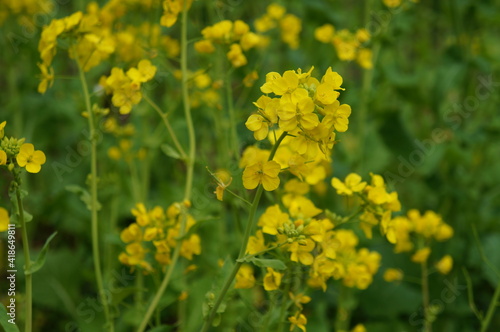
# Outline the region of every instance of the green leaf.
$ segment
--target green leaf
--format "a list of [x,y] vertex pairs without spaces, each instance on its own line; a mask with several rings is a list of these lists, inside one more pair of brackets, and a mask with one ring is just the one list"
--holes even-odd
[[45,263],[47,253],[49,248],[49,244],[54,237],[56,236],[57,232],[56,230],[48,239],[47,239],[38,256],[35,262],[31,262],[33,263],[25,270],[25,274],[27,275],[32,274],[39,270],[41,268],[42,268]]
[[19,331],[18,327],[14,324],[13,324],[8,321],[8,320],[12,318],[7,314],[7,309],[2,302],[1,304],[0,302],[0,326],[2,326],[5,332],[19,332]]
[[280,260],[276,259],[265,259],[253,257],[246,261],[250,262],[260,267],[268,267],[272,268],[276,270],[283,270],[287,269],[287,268],[284,262]]
[[[85,189],[77,185],[69,185],[64,188],[68,191],[76,194],[79,195],[80,199],[84,202],[88,210],[92,210],[92,199],[90,193]],[[101,205],[98,201],[97,204],[97,210],[101,210]]]
[[175,159],[182,159],[181,156],[176,149],[175,149],[171,146],[167,144],[162,144],[161,147],[161,149],[166,155]]

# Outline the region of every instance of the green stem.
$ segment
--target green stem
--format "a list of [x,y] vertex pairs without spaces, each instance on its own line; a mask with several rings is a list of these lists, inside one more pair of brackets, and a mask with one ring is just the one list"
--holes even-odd
[[226,92],[226,102],[229,114],[231,133],[232,148],[235,158],[238,159],[239,153],[239,141],[237,133],[237,128],[236,117],[234,108],[234,104],[232,88],[231,83],[231,70],[228,70],[226,76],[225,82]]
[[88,123],[90,132],[91,152],[91,183],[90,187],[91,201],[91,219],[92,247],[95,275],[100,299],[103,307],[107,328],[110,332],[114,331],[114,328],[110,313],[107,299],[104,292],[104,288],[101,268],[99,246],[99,234],[98,213],[97,208],[98,204],[97,191],[97,150],[96,133],[94,117],[90,102],[90,96],[84,72],[80,62],[76,58],[76,62],[78,66],[79,75],[82,86],[88,117]]
[[[215,303],[210,312],[202,327],[202,332],[208,331],[216,314],[218,309],[238,272],[243,262],[249,238],[253,227],[255,214],[263,192],[263,186],[259,185],[251,207],[242,243],[238,257],[231,273],[225,282],[217,298]],[[280,144],[287,135],[285,130],[275,143],[270,153],[269,161],[273,159]]]
[[168,132],[171,137],[176,148],[181,157],[184,161],[187,157],[187,156],[170,124],[168,120],[168,118],[167,114],[162,111],[158,105],[151,100],[148,96],[144,94],[143,97],[148,103],[159,115],[161,117]]
[[[21,227],[23,248],[25,263],[25,271],[30,269],[31,264],[29,245],[26,223],[25,224],[24,211],[23,204],[19,188],[17,186],[16,190],[16,194],[18,207],[18,214]],[[25,332],[32,332],[32,273],[25,274],[25,294],[26,298],[25,311]]]
[[267,252],[269,252],[279,248],[287,244],[291,244],[288,242],[284,242],[266,249],[258,252],[254,254],[245,255],[244,257],[239,260],[242,262],[248,261],[251,258],[259,256]]
[[147,325],[167,287],[180,255],[182,243],[182,239],[185,233],[187,220],[187,208],[185,204],[190,201],[191,197],[196,148],[195,133],[191,114],[191,110],[189,102],[188,81],[187,58],[187,19],[188,15],[187,1],[184,1],[184,5],[182,13],[181,25],[181,59],[182,81],[182,93],[186,122],[188,127],[189,147],[189,156],[185,159],[187,166],[187,172],[184,199],[182,207],[179,237],[176,244],[170,265],[165,276],[142,321],[137,332],[143,332]]
[[497,286],[494,294],[487,311],[486,316],[482,322],[481,323],[481,332],[487,332],[489,325],[494,314],[497,306],[498,306],[498,302],[500,297],[500,281]]
[[335,321],[335,331],[346,331],[348,330],[349,320],[349,316],[350,314],[348,309],[345,305],[346,301],[346,293],[348,289],[343,285],[340,286],[340,287],[336,320]]
[[289,295],[290,289],[291,291],[292,282],[292,278],[289,279],[291,280],[287,284],[283,293],[283,299],[281,304],[281,308],[279,318],[277,332],[282,332],[285,325],[285,316],[288,311],[287,312],[288,306],[288,301],[287,299]]
[[429,295],[428,272],[427,261],[425,261],[421,263],[422,279],[422,293],[424,312],[424,321],[425,319],[424,327],[424,331],[427,332],[432,332],[432,326],[429,313],[429,302],[430,304]]

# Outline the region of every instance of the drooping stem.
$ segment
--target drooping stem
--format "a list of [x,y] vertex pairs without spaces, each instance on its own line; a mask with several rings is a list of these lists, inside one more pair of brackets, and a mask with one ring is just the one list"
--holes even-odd
[[[16,187],[16,194],[18,209],[18,213],[19,221],[21,226],[22,238],[23,249],[25,262],[25,271],[29,270],[31,263],[29,245],[26,224],[24,216],[24,209],[19,187]],[[25,332],[32,332],[32,273],[25,274],[25,295],[26,299],[25,308]]]
[[189,151],[186,160],[187,171],[184,198],[181,208],[180,225],[179,237],[176,244],[169,267],[164,278],[149,307],[138,329],[138,332],[143,332],[156,309],[160,300],[168,285],[179,258],[182,244],[182,239],[185,233],[187,221],[187,208],[186,204],[191,200],[193,177],[196,153],[196,146],[194,125],[192,119],[189,99],[188,82],[187,53],[187,26],[188,10],[187,1],[183,1],[183,6],[181,22],[181,60],[182,82],[182,96],[185,116],[188,129],[189,145]]
[[148,96],[144,94],[143,97],[148,103],[159,115],[162,119],[165,126],[168,132],[171,137],[174,144],[178,152],[181,157],[181,159],[186,159],[186,154],[184,150],[179,142],[177,137],[171,126],[169,121],[168,120],[167,114],[164,113],[157,104],[152,101]]
[[[204,323],[201,331],[204,332],[208,331],[216,314],[218,309],[238,272],[243,262],[250,235],[254,225],[254,219],[263,191],[263,186],[259,185],[250,209],[245,231],[238,257],[234,266],[230,274],[226,280],[219,294]],[[287,132],[283,132],[282,134],[275,143],[270,153],[269,160],[273,159],[277,150],[283,139],[287,136]]]
[[91,160],[90,164],[91,172],[90,184],[91,206],[91,222],[92,244],[93,257],[95,274],[99,295],[103,308],[108,331],[114,331],[114,326],[110,314],[108,301],[105,295],[101,267],[99,247],[99,240],[98,207],[97,176],[97,134],[95,124],[94,114],[91,107],[89,90],[83,69],[78,59],[76,57],[76,62],[78,66],[79,75],[82,86],[86,108],[89,129],[90,133],[91,153]]

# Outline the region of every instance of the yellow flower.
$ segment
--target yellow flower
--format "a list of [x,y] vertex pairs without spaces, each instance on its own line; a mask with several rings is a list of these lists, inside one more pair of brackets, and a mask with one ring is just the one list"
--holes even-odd
[[121,240],[125,243],[136,242],[140,242],[142,239],[142,232],[140,228],[136,223],[132,223],[132,224],[123,230],[120,235]]
[[403,272],[399,269],[389,268],[387,269],[386,269],[383,276],[384,280],[388,282],[399,281],[403,279]]
[[146,208],[144,204],[142,203],[137,203],[135,208],[131,208],[131,213],[136,217],[136,221],[138,225],[143,226],[147,226],[150,222],[150,217]]
[[384,5],[390,8],[394,8],[400,6],[401,4],[401,0],[383,0]]
[[248,265],[249,264],[245,264],[240,267],[236,276],[236,278],[235,289],[248,289],[254,287],[255,283],[255,279],[252,266]]
[[4,121],[0,123],[0,139],[2,139],[3,138],[5,134],[4,133],[4,129],[6,125],[6,123],[8,122]]
[[314,32],[315,38],[319,41],[323,43],[329,43],[331,42],[335,32],[335,28],[330,24],[326,24],[322,26],[317,28],[316,28]]
[[214,52],[215,51],[215,47],[214,46],[210,40],[204,40],[206,39],[196,42],[194,45],[195,50],[200,53],[209,54]]
[[336,99],[332,104],[325,106],[324,110],[325,114],[325,119],[324,117],[323,123],[329,127],[333,127],[336,131],[341,132],[345,132],[348,128],[349,121],[348,119],[351,113],[351,108],[349,105],[345,104],[340,105],[340,102]]
[[350,331],[353,332],[367,332],[367,330],[364,326],[363,324],[358,324]]
[[264,163],[260,162],[250,165],[246,167],[243,173],[243,184],[245,188],[250,190],[255,188],[261,183],[266,191],[272,191],[278,188],[280,183],[279,174],[281,170],[280,165],[276,162],[271,160]]
[[228,60],[230,60],[233,66],[233,67],[237,68],[243,66],[247,64],[247,59],[243,53],[241,46],[238,44],[231,44],[229,52],[228,50],[227,56]]
[[35,151],[33,144],[25,143],[20,148],[19,153],[16,158],[17,162],[20,167],[25,167],[29,173],[37,173],[41,170],[41,166],[46,162],[46,158],[44,153],[42,151],[38,150]]
[[419,249],[411,258],[412,262],[418,263],[422,263],[427,261],[429,254],[430,256],[431,250],[429,247],[424,247],[426,248]]
[[4,231],[8,230],[8,227],[10,220],[8,212],[5,208],[1,207],[0,208],[0,232],[4,232]]
[[268,6],[266,10],[266,11],[269,16],[270,17],[274,19],[278,19],[282,18],[286,11],[286,9],[282,6],[278,4],[274,3],[269,5]]
[[337,194],[341,195],[346,194],[344,195],[351,196],[355,192],[361,192],[366,186],[366,182],[362,182],[362,177],[355,173],[351,173],[345,178],[345,182],[339,181],[341,180],[335,177],[331,179],[331,185],[337,190]]
[[279,287],[281,283],[282,278],[282,274],[278,272],[274,271],[274,269],[268,267],[267,269],[267,273],[264,277],[264,289],[267,291],[271,291],[279,289]]
[[219,201],[223,201],[223,197],[225,189],[231,184],[232,180],[232,178],[228,172],[224,170],[222,170],[214,174],[212,174],[215,178],[218,184],[217,189],[213,192],[217,195],[216,196]]
[[439,272],[440,273],[444,275],[448,274],[451,270],[453,266],[453,259],[450,255],[446,255],[434,265],[436,266],[436,267]]
[[304,332],[306,332],[306,328],[305,326],[307,323],[307,319],[302,313],[298,312],[295,315],[288,318],[291,324],[290,329],[290,331],[292,331],[297,327],[303,331]]
[[249,239],[246,252],[251,255],[255,254],[266,249],[267,248],[265,244],[264,239],[263,232],[260,230],[258,230],[255,236],[250,236]]
[[42,64],[38,64],[38,66],[41,72],[41,81],[38,86],[38,92],[44,94],[48,88],[49,88],[53,85],[54,77],[54,72],[52,67],[48,68],[45,64],[41,63]]
[[285,223],[289,220],[289,215],[281,211],[279,205],[275,204],[275,205],[268,207],[264,213],[260,217],[258,222],[258,226],[262,227],[262,231],[267,234],[274,235],[278,235],[278,229]]
[[1,150],[0,151],[0,166],[2,165],[6,165],[7,161],[7,155],[5,151]]
[[296,241],[291,244],[288,250],[291,254],[290,259],[295,262],[299,262],[304,265],[312,265],[314,261],[314,258],[311,252],[315,247],[315,242],[310,239],[306,239],[304,243]]
[[127,76],[134,82],[138,83],[142,83],[146,82],[150,80],[155,76],[157,68],[156,67],[152,65],[150,61],[146,59],[142,59],[138,64],[137,68],[130,68],[127,72]]

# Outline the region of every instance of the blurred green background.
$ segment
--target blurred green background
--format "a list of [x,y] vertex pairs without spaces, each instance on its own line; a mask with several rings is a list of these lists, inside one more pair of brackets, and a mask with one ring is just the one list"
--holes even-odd
[[[500,2],[466,0],[405,2],[404,6],[392,9],[377,0],[359,1],[281,1],[290,13],[302,18],[301,46],[293,51],[282,43],[272,43],[269,49],[250,52],[248,66],[233,73],[236,100],[244,93],[240,81],[253,68],[261,76],[237,109],[238,131],[243,147],[252,143],[251,134],[243,125],[253,108],[251,102],[257,100],[266,72],[315,67],[318,74],[330,66],[344,77],[342,101],[352,106],[349,131],[339,136],[340,142],[334,149],[331,176],[343,177],[354,170],[367,177],[369,172],[380,173],[399,194],[404,209],[435,210],[455,229],[455,237],[435,249],[441,254],[450,253],[456,265],[449,276],[431,275],[431,299],[440,309],[434,331],[479,331],[479,324],[469,306],[463,269],[467,270],[472,279],[474,299],[479,309],[485,311],[500,279],[481,258],[471,229],[474,224],[485,253],[493,265],[500,269],[500,41]],[[56,82],[44,96],[37,93],[39,56],[37,49],[41,28],[53,18],[59,18],[85,8],[86,1],[58,1],[52,12],[38,16],[35,26],[25,27],[14,17],[7,17],[0,29],[0,121],[7,120],[6,135],[24,137],[46,153],[47,161],[39,175],[24,177],[29,193],[25,208],[36,217],[29,225],[30,237],[35,253],[54,230],[59,232],[52,243],[46,265],[34,277],[34,326],[40,331],[99,331],[104,321],[97,302],[92,267],[89,213],[72,186],[84,186],[89,170],[86,123],[80,114],[84,109],[76,68],[62,49],[55,58]],[[131,331],[130,324],[142,314],[132,303],[135,281],[127,268],[119,264],[117,257],[122,248],[118,233],[133,219],[129,211],[139,199],[166,207],[181,197],[184,170],[182,164],[165,155],[159,147],[167,137],[156,114],[143,102],[122,122],[135,124],[134,149],[145,147],[148,151],[147,161],[139,166],[138,173],[145,174],[139,192],[130,184],[130,170],[126,163],[110,160],[106,154],[108,148],[117,144],[116,138],[104,132],[99,146],[100,200],[103,206],[100,216],[104,245],[102,250],[105,279],[121,288],[113,294],[118,331]],[[198,267],[197,273],[184,278],[180,268],[162,303],[165,321],[176,322],[177,295],[188,283],[192,294],[185,305],[189,308],[184,328],[195,332],[201,319],[201,302],[213,283],[217,260],[229,254],[221,245],[214,224],[222,205],[213,198],[214,183],[204,168],[227,168],[239,177],[236,163],[226,165],[215,143],[221,134],[214,130],[212,110],[203,105],[194,112],[199,147],[193,203],[196,218],[203,220],[199,227],[204,252],[193,261]],[[417,331],[422,328],[419,285],[409,283],[389,284],[380,277],[386,267],[400,267],[406,274],[418,276],[419,272],[405,254],[394,254],[390,245],[379,236],[362,244],[383,254],[382,267],[369,289],[358,293],[352,321],[365,324],[368,331]],[[314,39],[314,29],[328,22],[338,29],[355,30],[364,27],[372,34],[370,45],[374,53],[374,70],[364,70],[355,63],[339,61],[333,48]],[[223,19],[241,19],[249,23],[265,12],[268,1],[195,1],[191,12],[190,37],[198,38],[203,27]],[[187,143],[178,84],[168,66],[160,67],[154,96],[175,114],[171,120],[182,141]],[[315,292],[307,310],[309,331],[331,331],[337,296],[334,286],[325,293]],[[258,331],[252,324],[252,316],[260,314],[239,301],[226,310],[222,331]],[[214,79],[222,79],[217,63],[196,54],[191,50],[190,70],[207,69]],[[341,213],[346,206],[330,187],[327,194],[315,198],[316,204]],[[0,301],[5,302],[5,240],[1,235]],[[9,175],[2,170],[0,174],[0,205],[7,208]],[[105,63],[90,72],[89,79],[96,84],[100,75],[109,73],[110,65]],[[225,214],[224,218],[230,231],[236,231],[234,216]],[[500,314],[496,314],[490,326],[490,332],[500,330]],[[179,28],[175,26],[162,32],[178,39]],[[162,13],[160,7],[149,16],[156,21]],[[144,20],[139,11],[131,22]],[[154,281],[147,281],[145,288],[154,288]],[[227,238],[225,244],[238,243],[236,239]],[[18,287],[22,288],[22,275],[18,274]],[[22,266],[22,256],[17,256],[18,265]]]

